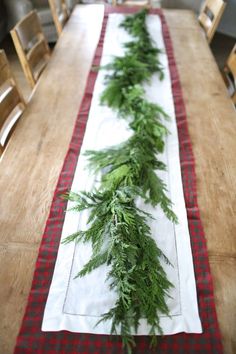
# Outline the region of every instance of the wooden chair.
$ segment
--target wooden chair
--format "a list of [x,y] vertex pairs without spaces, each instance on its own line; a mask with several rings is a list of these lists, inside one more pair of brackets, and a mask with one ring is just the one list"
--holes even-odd
[[67,20],[69,16],[69,13],[66,4],[65,0],[48,0],[49,4],[51,9],[52,15],[55,25],[58,35],[58,36],[61,34],[63,27]]
[[16,25],[11,31],[11,35],[22,67],[27,80],[32,88],[34,87],[47,63],[50,57],[50,51],[47,42],[43,33],[39,18],[35,9],[28,14],[20,21]]
[[206,0],[204,4],[201,12],[198,18],[200,24],[203,28],[206,34],[207,39],[209,44],[210,43],[213,37],[219,23],[224,11],[226,4],[223,0]]
[[236,44],[235,44],[226,62],[225,66],[223,70],[223,77],[228,89],[232,100],[235,105],[236,105]]
[[12,73],[7,59],[4,50],[0,50],[0,157],[12,133],[16,123],[20,117],[22,113],[25,108],[25,104],[24,100],[19,91],[15,80]]

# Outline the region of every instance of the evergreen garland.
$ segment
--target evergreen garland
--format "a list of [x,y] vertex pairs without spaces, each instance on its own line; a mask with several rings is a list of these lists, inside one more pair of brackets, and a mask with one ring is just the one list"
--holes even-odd
[[134,133],[128,140],[116,146],[100,151],[87,151],[89,166],[94,172],[102,171],[101,183],[99,189],[90,192],[68,193],[65,197],[76,204],[72,209],[80,212],[86,209],[90,210],[87,231],[79,231],[67,237],[64,242],[92,242],[92,257],[76,277],[82,277],[106,262],[109,270],[107,277],[111,288],[117,292],[117,300],[114,307],[110,309],[108,313],[103,314],[100,321],[112,320],[111,334],[121,333],[124,346],[130,354],[135,343],[130,330],[137,331],[140,319],[145,318],[151,329],[150,334],[152,338],[151,344],[156,344],[156,334],[162,334],[162,329],[160,325],[160,314],[169,315],[166,298],[170,289],[173,285],[169,282],[160,261],[162,259],[169,264],[169,262],[152,237],[148,221],[152,216],[138,208],[135,202],[138,196],[154,206],[160,205],[166,215],[172,222],[177,223],[177,218],[171,208],[171,202],[166,195],[166,184],[156,175],[155,170],[164,170],[167,166],[156,157],[164,150],[164,140],[168,132],[163,123],[163,119],[169,118],[159,105],[148,102],[144,97],[144,90],[141,85],[145,81],[149,81],[153,73],[158,73],[161,80],[163,76],[163,71],[157,57],[161,50],[154,47],[146,27],[146,19],[147,11],[143,10],[137,14],[127,17],[121,25],[136,39],[125,44],[126,52],[125,57],[116,57],[112,63],[101,68],[110,71],[106,76],[106,88],[101,97],[101,102],[118,111],[121,118],[128,119],[130,128]]

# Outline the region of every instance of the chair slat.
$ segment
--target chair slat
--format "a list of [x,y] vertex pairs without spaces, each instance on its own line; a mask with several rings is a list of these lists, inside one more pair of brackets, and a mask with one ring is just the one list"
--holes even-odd
[[42,38],[37,41],[27,54],[27,59],[29,63],[29,64],[33,70],[37,67],[38,64],[42,62],[44,63],[43,68],[46,66],[49,58],[49,56],[46,50],[45,49],[45,43],[44,38]]
[[18,120],[22,114],[24,110],[25,106],[21,103],[19,103],[13,110],[8,117],[4,123],[1,131],[0,132],[0,147],[2,146],[3,148],[6,147],[7,143],[9,140],[12,134]]
[[0,79],[0,86],[2,86],[9,78],[10,74],[9,65],[8,67],[7,63],[0,63],[0,74],[1,72]]
[[6,119],[17,104],[21,102],[20,98],[17,91],[16,87],[12,86],[9,86],[7,90],[0,96],[0,129],[1,129]]

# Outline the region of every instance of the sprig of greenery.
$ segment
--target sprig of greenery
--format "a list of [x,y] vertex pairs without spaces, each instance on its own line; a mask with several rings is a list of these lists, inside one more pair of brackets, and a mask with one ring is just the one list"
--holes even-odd
[[[167,264],[169,262],[152,237],[148,221],[151,216],[136,207],[135,200],[138,196],[142,196],[142,190],[135,187],[126,186],[113,189],[107,189],[103,192],[96,191],[92,193],[81,193],[77,195],[77,210],[91,209],[90,226],[86,231],[79,231],[77,234],[80,241],[92,243],[93,255],[76,277],[82,277],[104,263],[108,265],[110,270],[107,276],[107,280],[110,284],[110,289],[114,289],[117,293],[118,297],[114,307],[107,313],[103,314],[100,321],[112,320],[112,333],[116,334],[121,331],[123,343],[128,348],[135,343],[130,333],[131,329],[137,330],[141,318],[145,318],[151,329],[150,334],[154,336],[162,333],[158,312],[167,315],[169,312],[165,299],[172,285],[167,279],[160,261],[162,258]],[[67,238],[64,242],[73,241],[75,234]],[[68,194],[67,199],[74,201],[74,195]]]
[[145,9],[140,12],[132,16],[127,16],[125,20],[121,23],[120,27],[122,27],[136,39],[126,43],[125,42],[126,54],[124,57],[115,57],[112,63],[99,68],[111,72],[105,77],[106,88],[101,97],[101,103],[105,104],[112,108],[121,109],[122,105],[126,103],[126,92],[133,89],[135,85],[142,84],[149,81],[154,73],[158,73],[161,81],[164,77],[163,68],[158,58],[158,54],[160,54],[161,50],[155,47],[146,27],[146,20],[147,10]]
[[125,44],[125,48],[128,49],[128,53],[137,57],[139,61],[148,65],[151,74],[158,72],[160,80],[164,79],[163,68],[158,58],[158,56],[162,51],[158,48],[155,47],[146,26],[146,17],[148,13],[148,9],[145,9],[132,16],[127,16],[125,20],[121,23],[120,27],[122,27],[132,36],[137,39],[136,41],[132,41]]
[[[136,186],[142,189],[143,193],[142,197],[146,202],[150,203],[154,206],[160,204],[164,212],[171,221],[177,222],[177,218],[171,209],[171,202],[165,193],[166,189],[166,185],[162,181],[155,172],[155,170],[165,170],[166,168],[165,164],[157,159],[155,153],[155,146],[152,145],[152,141],[147,141],[146,137],[141,134],[137,133],[125,142],[115,147],[103,150],[104,151],[87,151],[86,154],[88,156],[89,166],[95,172],[102,170],[103,172],[101,183],[101,188],[105,190],[114,190],[120,186]],[[160,143],[156,145],[156,151],[161,145]]]
[[162,329],[160,325],[160,314],[169,315],[166,299],[172,286],[167,277],[162,265],[162,260],[169,264],[168,259],[158,247],[152,236],[148,223],[152,216],[139,209],[136,204],[137,196],[153,206],[160,205],[166,215],[172,222],[177,223],[177,218],[172,209],[172,204],[166,193],[166,186],[156,173],[157,170],[165,170],[166,166],[157,156],[164,151],[165,140],[168,133],[164,123],[168,116],[159,105],[148,102],[145,98],[145,93],[142,84],[149,81],[154,73],[158,73],[161,80],[163,76],[163,70],[157,56],[161,51],[154,47],[146,26],[146,19],[147,11],[143,10],[137,14],[126,17],[121,26],[131,34],[134,40],[125,44],[126,52],[125,57],[116,57],[112,63],[100,68],[108,72],[105,78],[106,88],[101,97],[101,103],[107,105],[118,112],[120,117],[127,120],[133,135],[123,143],[101,151],[87,151],[88,166],[95,173],[102,171],[101,183],[99,189],[88,192],[75,193],[71,192],[64,197],[74,203],[73,210],[80,212],[86,209],[90,211],[87,230],[81,230],[67,237],[63,242],[92,242],[92,257],[76,277],[84,276],[103,264],[107,264],[109,271],[106,278],[110,286],[117,294],[117,300],[114,306],[107,313],[103,314],[100,321],[112,320],[111,334],[121,333],[123,344],[130,354],[135,343],[132,334],[132,330],[137,331],[141,319],[144,318],[150,326],[151,343],[156,344],[156,334],[162,334]]

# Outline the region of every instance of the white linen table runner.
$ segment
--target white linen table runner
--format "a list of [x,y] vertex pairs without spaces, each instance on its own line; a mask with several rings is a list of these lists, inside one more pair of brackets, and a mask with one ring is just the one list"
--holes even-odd
[[[160,81],[157,75],[153,75],[151,82],[145,86],[146,96],[149,100],[160,105],[171,117],[170,121],[164,122],[171,134],[166,139],[166,147],[161,159],[167,166],[167,171],[157,173],[167,185],[168,194],[173,203],[173,209],[180,222],[174,226],[165,216],[159,207],[153,208],[138,199],[138,207],[150,213],[156,218],[150,222],[153,237],[172,265],[163,264],[169,280],[175,285],[167,300],[171,317],[161,316],[160,324],[165,334],[173,334],[181,332],[194,333],[202,333],[198,310],[195,281],[187,218],[183,193],[179,156],[179,148],[168,62],[165,52],[160,19],[158,15],[149,15],[147,21],[148,29],[157,47],[163,49],[160,60],[164,68],[164,80]],[[117,296],[115,292],[110,290],[106,277],[109,268],[104,265],[82,278],[74,278],[91,256],[91,247],[88,243],[82,244],[71,243],[66,245],[60,244],[53,277],[45,309],[42,327],[42,331],[55,331],[66,330],[74,332],[102,334],[110,334],[111,321],[103,322],[96,326],[101,316],[114,306]],[[87,161],[83,154],[87,150],[98,150],[115,145],[124,141],[133,134],[128,127],[128,122],[120,118],[108,108],[99,104],[99,97],[104,88],[104,77],[106,73],[102,70],[98,73],[85,134],[72,186],[72,191],[76,192],[84,190],[90,191],[94,186],[99,184],[100,175],[95,176],[86,169]],[[125,15],[117,14],[110,14],[108,20],[101,61],[101,65],[107,64],[116,56],[124,56],[123,44],[132,39],[125,30],[118,27]],[[87,227],[86,223],[89,215],[88,210],[81,213],[67,212],[64,223],[61,240],[78,230],[83,230]],[[148,335],[150,329],[143,318],[138,329],[137,335]],[[73,205],[69,201],[68,209]]]

